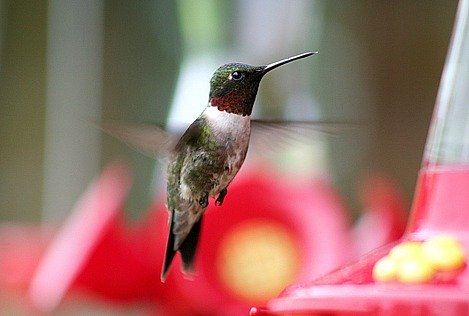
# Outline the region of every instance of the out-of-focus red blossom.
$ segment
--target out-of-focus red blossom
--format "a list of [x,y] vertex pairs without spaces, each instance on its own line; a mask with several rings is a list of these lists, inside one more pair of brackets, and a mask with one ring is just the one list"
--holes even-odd
[[[351,237],[352,230],[345,209],[334,190],[324,181],[295,181],[274,175],[261,168],[245,168],[230,186],[228,195],[222,207],[216,207],[212,201],[204,219],[196,265],[197,273],[192,281],[184,278],[180,271],[180,259],[176,258],[165,283],[161,283],[160,275],[167,235],[167,214],[162,197],[139,222],[130,224],[124,219],[122,206],[130,186],[130,179],[126,167],[121,164],[111,164],[86,192],[65,224],[54,234],[44,234],[36,228],[6,227],[0,230],[0,288],[22,289],[37,308],[46,310],[55,308],[65,295],[71,295],[76,291],[118,303],[144,302],[155,307],[155,315],[183,315],[206,314],[232,315],[247,314],[252,305],[263,305],[263,301],[241,297],[227,287],[216,270],[216,262],[222,242],[229,232],[240,225],[257,220],[261,223],[277,223],[286,229],[300,249],[299,268],[293,283],[306,282],[342,264],[357,255],[354,250],[361,248],[360,242],[354,243]],[[370,208],[400,219],[402,209],[395,191],[386,186],[371,186],[379,189],[367,203]],[[386,220],[395,234],[382,235],[380,242],[386,243],[399,237],[404,228],[404,221]],[[368,226],[372,233],[362,232],[365,237],[378,232],[374,227]]]

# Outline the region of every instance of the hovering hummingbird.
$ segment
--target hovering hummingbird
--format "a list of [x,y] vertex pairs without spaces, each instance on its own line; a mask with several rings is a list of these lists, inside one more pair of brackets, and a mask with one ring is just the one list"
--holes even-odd
[[167,171],[167,206],[170,214],[169,221],[169,234],[161,278],[164,281],[176,252],[181,253],[183,273],[190,274],[193,270],[194,260],[201,228],[202,218],[209,203],[209,197],[214,197],[216,206],[221,206],[228,192],[229,185],[238,172],[245,159],[249,145],[251,129],[251,114],[260,82],[264,75],[278,67],[296,60],[308,57],[318,52],[307,52],[263,66],[254,66],[237,63],[225,64],[217,69],[210,80],[210,89],[208,105],[200,115],[187,129],[177,143],[170,155]]

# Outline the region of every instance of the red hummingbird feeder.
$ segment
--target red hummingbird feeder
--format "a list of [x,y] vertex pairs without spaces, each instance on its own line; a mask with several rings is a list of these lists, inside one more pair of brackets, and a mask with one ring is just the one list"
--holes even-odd
[[[261,168],[245,168],[230,186],[230,198],[226,199],[222,208],[211,203],[204,220],[193,280],[185,279],[180,270],[180,261],[177,257],[165,283],[160,282],[160,270],[163,260],[167,229],[167,211],[163,203],[157,203],[145,218],[134,224],[126,223],[122,213],[123,204],[130,186],[130,178],[126,167],[118,162],[107,167],[82,197],[63,226],[58,230],[37,255],[39,263],[32,275],[28,274],[28,297],[33,308],[42,311],[53,311],[75,293],[86,293],[95,298],[118,304],[146,301],[158,315],[191,315],[195,314],[228,315],[247,314],[252,304],[265,304],[269,298],[278,294],[288,283],[308,281],[347,261],[353,251],[346,211],[335,191],[324,181],[318,180],[299,183],[275,176]],[[317,260],[306,259],[317,254],[324,254]]]
[[469,275],[466,261],[469,254],[469,60],[469,0],[460,0],[451,43],[444,70],[424,155],[411,213],[406,232],[400,242],[381,247],[358,260],[310,282],[288,287],[280,296],[269,301],[265,309],[253,308],[250,315],[325,315],[467,315],[469,311]]

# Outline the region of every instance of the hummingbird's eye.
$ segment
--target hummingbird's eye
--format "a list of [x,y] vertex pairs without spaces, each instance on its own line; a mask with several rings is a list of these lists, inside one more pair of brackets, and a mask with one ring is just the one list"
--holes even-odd
[[230,79],[238,81],[239,80],[240,80],[244,78],[244,73],[239,71],[235,71],[230,74]]

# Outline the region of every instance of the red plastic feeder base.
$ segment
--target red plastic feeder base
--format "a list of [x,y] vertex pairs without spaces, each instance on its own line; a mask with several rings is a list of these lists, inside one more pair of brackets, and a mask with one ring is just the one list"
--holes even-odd
[[413,240],[424,241],[438,235],[452,235],[460,243],[466,254],[466,263],[462,268],[442,275],[422,284],[406,284],[395,281],[391,282],[375,282],[371,273],[376,262],[388,254],[394,244],[377,249],[356,262],[346,265],[310,283],[295,285],[288,288],[278,297],[269,301],[265,309],[251,308],[251,315],[469,315],[469,278],[467,264],[469,245],[469,166],[447,167],[439,166],[425,169],[421,172],[408,231],[401,241]]

